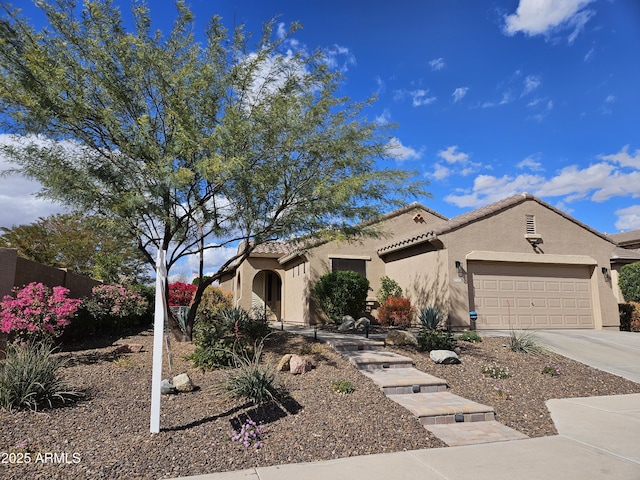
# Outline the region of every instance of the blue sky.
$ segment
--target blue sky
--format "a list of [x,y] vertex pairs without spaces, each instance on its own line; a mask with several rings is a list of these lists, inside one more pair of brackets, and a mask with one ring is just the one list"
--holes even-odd
[[[518,192],[530,192],[602,232],[611,233],[640,228],[640,3],[635,0],[436,0],[372,1],[189,0],[201,30],[213,14],[220,14],[227,25],[243,24],[258,36],[262,23],[277,16],[277,23],[301,22],[303,26],[289,42],[289,49],[325,49],[345,76],[342,93],[358,101],[375,94],[379,99],[365,112],[370,119],[397,124],[392,145],[398,158],[387,165],[418,171],[434,198],[418,200],[449,218]],[[15,177],[0,180],[0,226],[27,223],[60,208],[27,198],[38,186]],[[172,1],[156,0],[149,2],[156,24],[169,26],[175,12]],[[38,18],[30,2],[24,2],[24,14]],[[126,11],[130,2],[117,0]]]

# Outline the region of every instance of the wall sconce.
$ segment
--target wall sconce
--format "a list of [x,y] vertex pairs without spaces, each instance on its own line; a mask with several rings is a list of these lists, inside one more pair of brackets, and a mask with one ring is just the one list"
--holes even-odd
[[464,273],[464,270],[460,261],[455,261],[455,267],[458,274],[458,276],[462,277]]
[[606,267],[602,267],[601,269],[602,273],[604,276],[606,280],[610,280],[611,278],[609,269]]

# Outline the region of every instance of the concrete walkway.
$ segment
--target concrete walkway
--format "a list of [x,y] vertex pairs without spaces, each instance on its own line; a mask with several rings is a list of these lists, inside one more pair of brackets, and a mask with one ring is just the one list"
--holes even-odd
[[[390,479],[457,480],[475,479],[480,480],[544,479],[549,478],[565,480],[602,479],[640,479],[640,394],[616,396],[550,400],[547,405],[559,433],[557,436],[521,440],[353,457],[312,463],[284,465],[196,476],[188,478],[203,480],[322,480],[347,478],[351,480],[386,480]],[[640,334],[630,338],[625,332],[571,331],[566,334],[554,331],[538,335],[541,341],[559,353],[587,364],[634,380],[640,360]],[[313,329],[297,329],[298,333],[313,335]],[[613,359],[608,356],[611,351],[624,351]],[[328,340],[325,333],[318,331],[318,339]],[[557,350],[552,344],[553,340],[560,345]]]

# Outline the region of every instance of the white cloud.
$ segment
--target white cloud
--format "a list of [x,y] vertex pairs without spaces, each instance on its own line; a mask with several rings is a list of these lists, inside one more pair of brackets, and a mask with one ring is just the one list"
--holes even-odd
[[432,70],[437,71],[442,70],[446,65],[443,58],[438,58],[430,61],[429,64],[432,69]]
[[[640,151],[636,151],[635,156],[629,155],[627,146],[619,152],[611,155],[604,155],[599,157],[602,161],[583,168],[574,165],[568,166],[556,172],[553,176],[547,177],[540,175],[521,174],[516,176],[506,175],[499,177],[488,175],[480,175],[475,178],[473,186],[469,191],[457,192],[446,197],[445,200],[460,207],[476,208],[519,192],[529,192],[540,197],[560,197],[561,201],[568,203],[582,198],[597,202],[604,202],[615,196],[640,198]],[[520,164],[531,164],[526,159]]]
[[629,207],[623,208],[615,211],[615,215],[619,218],[615,223],[616,229],[625,231],[632,230],[640,229],[640,205],[634,205]]
[[390,123],[391,119],[391,115],[389,110],[388,109],[384,109],[382,113],[375,118],[375,122],[380,125],[387,125]]
[[412,99],[412,105],[415,107],[419,106],[428,105],[434,102],[437,98],[433,96],[429,96],[429,90],[418,89],[420,90],[415,90],[410,92]]
[[452,94],[454,100],[452,101],[455,103],[459,101],[463,98],[465,97],[468,92],[469,88],[467,87],[457,87]]
[[331,47],[324,49],[325,61],[330,68],[344,72],[348,71],[349,67],[357,64],[355,56],[350,50],[349,48],[338,45],[334,45]]
[[[237,251],[237,247],[217,246],[210,244],[205,251],[203,265],[204,275],[211,275],[217,272],[222,265],[229,259],[235,255]],[[187,258],[187,262],[189,278],[190,279],[197,274],[199,267],[199,255],[192,255]]]
[[571,30],[567,39],[568,43],[572,43],[595,12],[585,8],[594,0],[520,0],[516,13],[505,16],[505,23],[503,30],[506,35],[512,36],[519,32],[529,36],[542,35],[548,37],[561,31]]
[[425,176],[429,176],[432,177],[437,180],[442,180],[446,178],[452,173],[450,169],[447,167],[439,163],[436,163],[434,167],[434,171],[429,175],[425,174]]
[[528,157],[523,160],[517,164],[517,167],[523,169],[528,169],[532,171],[540,171],[544,170],[542,166],[541,162],[532,157]]
[[614,103],[616,101],[616,97],[613,95],[608,95],[605,100],[605,103]]
[[542,83],[540,77],[535,75],[529,75],[523,80],[524,86],[522,97],[530,93],[539,88]]
[[592,59],[595,53],[595,51],[593,47],[585,54],[584,58],[584,62],[587,63]]
[[410,147],[403,145],[401,141],[398,138],[394,137],[386,144],[386,151],[387,155],[401,162],[407,160],[420,159],[423,153],[414,149]]
[[632,156],[628,153],[629,145],[625,145],[621,150],[621,151],[615,154],[605,155],[598,156],[600,159],[611,162],[617,163],[623,167],[628,167],[636,169],[640,169],[640,149],[636,150],[634,155]]
[[450,146],[447,149],[438,151],[438,157],[446,161],[447,163],[452,164],[457,163],[466,164],[469,158],[469,154],[462,152],[458,151],[458,145]]

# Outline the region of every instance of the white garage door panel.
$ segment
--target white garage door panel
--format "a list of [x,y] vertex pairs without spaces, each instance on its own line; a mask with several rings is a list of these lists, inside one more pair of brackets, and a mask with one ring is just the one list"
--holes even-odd
[[478,313],[477,329],[531,328],[594,328],[593,308],[590,287],[590,270],[587,266],[565,265],[543,265],[478,262],[470,261],[468,265],[469,274],[472,279],[475,309]]

